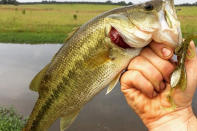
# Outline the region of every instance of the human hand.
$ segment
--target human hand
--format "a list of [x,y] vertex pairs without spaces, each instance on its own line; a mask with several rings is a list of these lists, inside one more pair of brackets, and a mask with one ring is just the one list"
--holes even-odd
[[[197,70],[197,58],[196,53],[194,58],[187,60],[185,64],[187,73],[187,88],[184,92],[179,89],[175,89],[172,97],[177,107],[174,111],[166,110],[166,109],[171,107],[171,103],[169,103],[168,97],[170,90],[169,80],[171,74],[175,68],[175,63],[170,60],[173,55],[173,50],[163,44],[159,44],[154,42],[150,44],[150,46],[145,48],[139,56],[133,59],[128,67],[128,71],[124,73],[121,79],[121,89],[125,96],[128,103],[136,112],[141,118],[146,126],[151,130],[166,130],[167,128],[171,130],[183,130],[189,128],[197,130],[197,121],[193,114],[191,107],[192,100],[197,84],[197,73],[195,73]],[[192,41],[190,45],[194,53],[196,51],[195,46]],[[191,125],[196,125],[196,127],[191,127],[183,122],[187,122],[194,123]]]

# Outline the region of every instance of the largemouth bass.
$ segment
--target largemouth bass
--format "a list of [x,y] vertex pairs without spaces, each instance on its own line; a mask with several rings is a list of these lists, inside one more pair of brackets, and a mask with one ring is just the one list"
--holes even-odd
[[76,118],[81,108],[97,94],[107,86],[109,86],[107,93],[109,93],[114,87],[118,81],[121,73],[128,65],[132,58],[140,54],[142,48],[148,45],[153,40],[157,42],[166,44],[172,47],[176,47],[177,45],[181,44],[182,38],[180,26],[180,23],[177,18],[173,0],[153,0],[137,5],[117,8],[99,15],[82,26],[73,33],[67,40],[60,50],[56,54],[48,65],[42,70],[37,75],[33,80],[30,86],[31,89],[39,92],[39,97],[37,101],[26,125],[23,131],[46,131],[53,123],[56,119],[61,118],[60,126],[62,131],[66,130]]

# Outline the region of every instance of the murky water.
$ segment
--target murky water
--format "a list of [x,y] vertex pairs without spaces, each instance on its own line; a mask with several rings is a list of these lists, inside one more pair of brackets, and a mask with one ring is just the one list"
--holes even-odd
[[[62,45],[54,45],[50,44],[42,45],[32,45],[10,44],[0,44],[0,105],[4,105],[8,106],[12,105],[16,107],[17,111],[21,113],[25,116],[28,116],[31,112],[36,100],[37,100],[38,94],[29,90],[29,84],[34,76],[39,71],[50,61],[53,56]],[[133,130],[138,131],[145,131],[147,130],[144,126],[141,121],[137,116],[128,106],[125,101],[124,97],[120,91],[120,86],[118,85],[109,95],[105,95],[106,90],[103,91],[98,95],[82,109],[77,119],[68,130],[69,131],[125,131],[129,131]],[[51,127],[50,131],[59,131],[59,120]],[[194,111],[197,112],[197,94],[193,103]]]

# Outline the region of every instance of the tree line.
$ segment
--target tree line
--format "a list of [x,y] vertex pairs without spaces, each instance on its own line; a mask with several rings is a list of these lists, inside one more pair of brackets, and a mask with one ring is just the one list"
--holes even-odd
[[195,3],[184,3],[177,6],[197,6],[197,2],[193,2]]
[[0,0],[0,4],[53,4],[51,3],[55,4],[53,3],[58,4],[78,4],[76,3],[85,4],[101,4],[116,5],[124,5],[122,6],[127,5],[133,5],[133,3],[131,2],[127,3],[124,1],[117,2],[115,3],[110,0],[109,0],[105,2],[87,2],[89,1],[85,2],[72,2],[72,0],[71,1],[59,2],[55,1],[57,0],[42,0],[42,2],[26,2],[26,3],[24,2],[20,3],[16,0]]
[[19,3],[15,0],[0,0],[0,4],[16,4]]
[[[109,0],[105,2],[87,2],[89,1],[85,2],[72,2],[72,0],[71,1],[59,2],[55,1],[57,0],[42,0],[42,2],[29,2],[25,3],[25,2],[20,3],[16,0],[0,0],[0,4],[12,4],[16,5],[21,4],[79,4],[77,3],[82,4],[100,4],[115,5],[123,5],[121,6],[129,5],[133,5],[133,3],[131,2],[127,3],[124,1],[117,2],[113,2],[110,0]],[[197,2],[193,2],[195,3],[190,4],[192,3],[188,3],[180,4],[177,6],[197,6]]]

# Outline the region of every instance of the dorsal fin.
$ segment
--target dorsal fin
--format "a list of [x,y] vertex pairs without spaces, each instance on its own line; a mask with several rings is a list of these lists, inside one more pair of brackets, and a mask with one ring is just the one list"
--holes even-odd
[[79,27],[74,27],[72,31],[69,33],[68,34],[67,38],[65,40],[65,44],[77,31],[81,28]]

